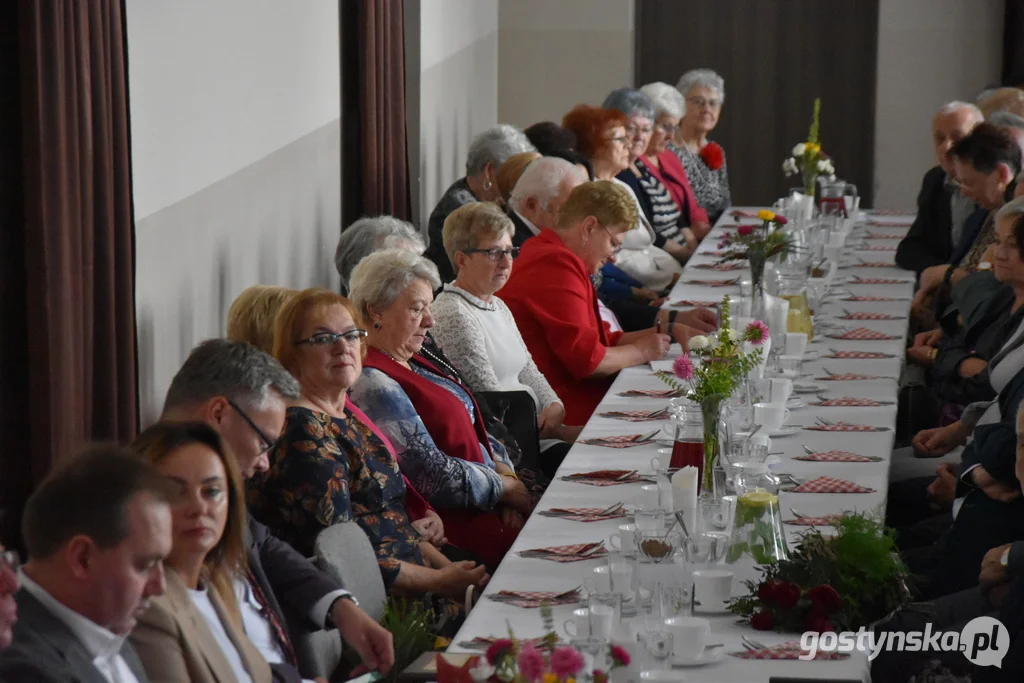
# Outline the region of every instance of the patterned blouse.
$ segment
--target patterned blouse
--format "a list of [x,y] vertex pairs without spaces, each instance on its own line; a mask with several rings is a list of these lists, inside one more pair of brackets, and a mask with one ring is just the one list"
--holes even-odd
[[698,154],[694,154],[684,147],[669,142],[668,149],[679,157],[685,170],[697,201],[707,212],[711,225],[715,224],[718,219],[731,204],[731,195],[728,182],[727,163],[723,158],[723,166],[716,171],[712,171]]
[[[474,507],[489,511],[497,505],[503,492],[502,479],[485,447],[480,445],[484,463],[475,463],[446,455],[435,443],[406,393],[396,381],[380,370],[364,367],[361,378],[351,389],[350,396],[391,442],[401,460],[403,472],[417,490],[434,506],[447,508]],[[450,380],[423,369],[413,363],[412,370],[456,395],[466,409],[471,423],[475,417],[472,399],[461,386]],[[514,469],[503,446],[493,438],[488,437],[495,459]]]
[[668,240],[675,240],[685,244],[685,240],[680,239],[682,215],[682,211],[660,179],[651,172],[642,160],[637,160],[636,166],[640,173],[639,180],[640,185],[648,197],[652,207],[651,223],[655,232]]

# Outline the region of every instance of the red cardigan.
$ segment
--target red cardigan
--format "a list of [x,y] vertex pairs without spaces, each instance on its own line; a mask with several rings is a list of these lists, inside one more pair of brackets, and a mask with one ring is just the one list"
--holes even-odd
[[705,209],[701,207],[697,201],[685,170],[678,156],[669,150],[665,150],[657,155],[660,169],[651,164],[645,164],[651,173],[663,183],[678,206],[689,218],[689,223],[709,222],[709,218]]
[[559,236],[550,229],[543,229],[539,235],[524,242],[508,281],[498,294],[513,314],[518,328],[535,362],[566,407],[565,424],[584,425],[612,383],[612,377],[594,378],[587,377],[603,359],[607,348],[616,344],[622,333],[613,331],[600,319],[596,293],[584,263],[567,248]]

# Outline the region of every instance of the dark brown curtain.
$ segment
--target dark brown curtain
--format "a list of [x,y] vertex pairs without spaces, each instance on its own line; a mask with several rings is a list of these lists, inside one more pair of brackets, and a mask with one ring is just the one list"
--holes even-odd
[[636,83],[640,85],[657,80],[675,85],[683,72],[698,67],[712,68],[725,78],[726,97],[719,122],[712,136],[726,151],[734,204],[765,205],[801,183],[783,176],[780,166],[794,144],[806,139],[815,96],[822,97],[821,138],[824,150],[834,158],[840,177],[857,185],[865,206],[871,206],[873,179],[878,0],[845,0],[838,2],[804,0],[636,0]]
[[1024,0],[1005,0],[1002,78],[1002,84],[1006,86],[1024,87]]
[[1,173],[14,184],[1,183],[4,208],[3,249],[0,253],[5,318],[0,330],[0,372],[6,381],[0,386],[0,411],[5,426],[0,475],[5,507],[16,514],[29,491],[58,461],[71,455],[91,440],[131,440],[137,428],[134,304],[134,248],[124,11],[121,0],[17,0],[3,9],[12,22],[0,21],[4,68],[0,97],[5,103],[0,138],[4,159]]
[[361,215],[389,214],[406,220],[410,218],[406,125],[403,7],[401,0],[357,0],[355,36],[358,55],[359,165],[361,172]]

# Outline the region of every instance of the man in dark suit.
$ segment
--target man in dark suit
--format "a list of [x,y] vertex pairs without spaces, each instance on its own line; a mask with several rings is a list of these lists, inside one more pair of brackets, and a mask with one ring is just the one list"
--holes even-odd
[[529,238],[539,233],[541,229],[556,225],[559,211],[573,189],[587,180],[586,174],[577,166],[564,159],[553,157],[542,157],[529,164],[518,180],[508,203],[508,214],[515,226],[515,232],[513,236],[513,246],[518,247]]
[[[276,681],[292,683],[300,680],[299,671],[309,670],[309,663],[297,661],[293,645],[295,633],[289,633],[286,624],[293,623],[304,632],[336,627],[347,644],[359,654],[365,667],[386,673],[395,662],[391,634],[362,610],[349,592],[290,546],[271,535],[265,526],[249,517],[249,583],[240,605],[246,632],[267,627],[260,619],[268,620],[275,641],[258,648],[271,665]],[[268,456],[284,427],[286,400],[299,397],[299,383],[272,357],[248,344],[216,339],[205,341],[191,352],[169,387],[161,419],[170,421],[199,420],[216,429],[235,456],[245,479],[269,468]]]
[[163,561],[172,548],[171,493],[167,480],[132,452],[114,447],[85,452],[51,474],[28,499],[23,516],[23,535],[30,559],[20,572],[21,589],[16,594],[18,617],[10,647],[0,657],[0,678],[9,681],[40,683],[146,683],[148,679],[142,665],[126,638],[152,596],[164,593]]
[[957,141],[968,135],[984,117],[975,105],[962,102],[952,102],[945,105],[936,113],[932,123],[933,140],[938,164],[925,174],[917,200],[918,212],[913,225],[899,245],[895,261],[902,268],[914,271],[919,274],[928,267],[950,263],[951,254],[960,240],[966,220],[976,209],[974,202],[961,195],[954,174],[953,160],[949,153]]

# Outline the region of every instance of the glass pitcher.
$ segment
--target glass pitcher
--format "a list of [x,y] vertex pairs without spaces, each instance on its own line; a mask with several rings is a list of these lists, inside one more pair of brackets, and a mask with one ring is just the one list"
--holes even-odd
[[796,333],[806,333],[810,342],[813,338],[813,321],[807,295],[807,280],[806,273],[779,271],[777,275],[778,279],[778,296],[790,303],[787,316],[786,331]]
[[818,180],[819,186],[818,204],[821,215],[838,215],[844,218],[849,217],[851,207],[855,204],[859,205],[856,186],[839,179],[830,179],[824,176],[819,176]]
[[770,472],[766,463],[746,462],[738,464],[735,478],[736,500],[733,525],[726,556],[726,564],[752,560],[758,565],[786,559],[788,552],[784,534],[778,495],[779,479]]
[[673,399],[670,411],[674,432],[674,441],[669,465],[669,469],[674,470],[687,466],[699,467],[699,475],[703,476],[704,458],[704,434],[703,417],[700,404],[688,399]]

